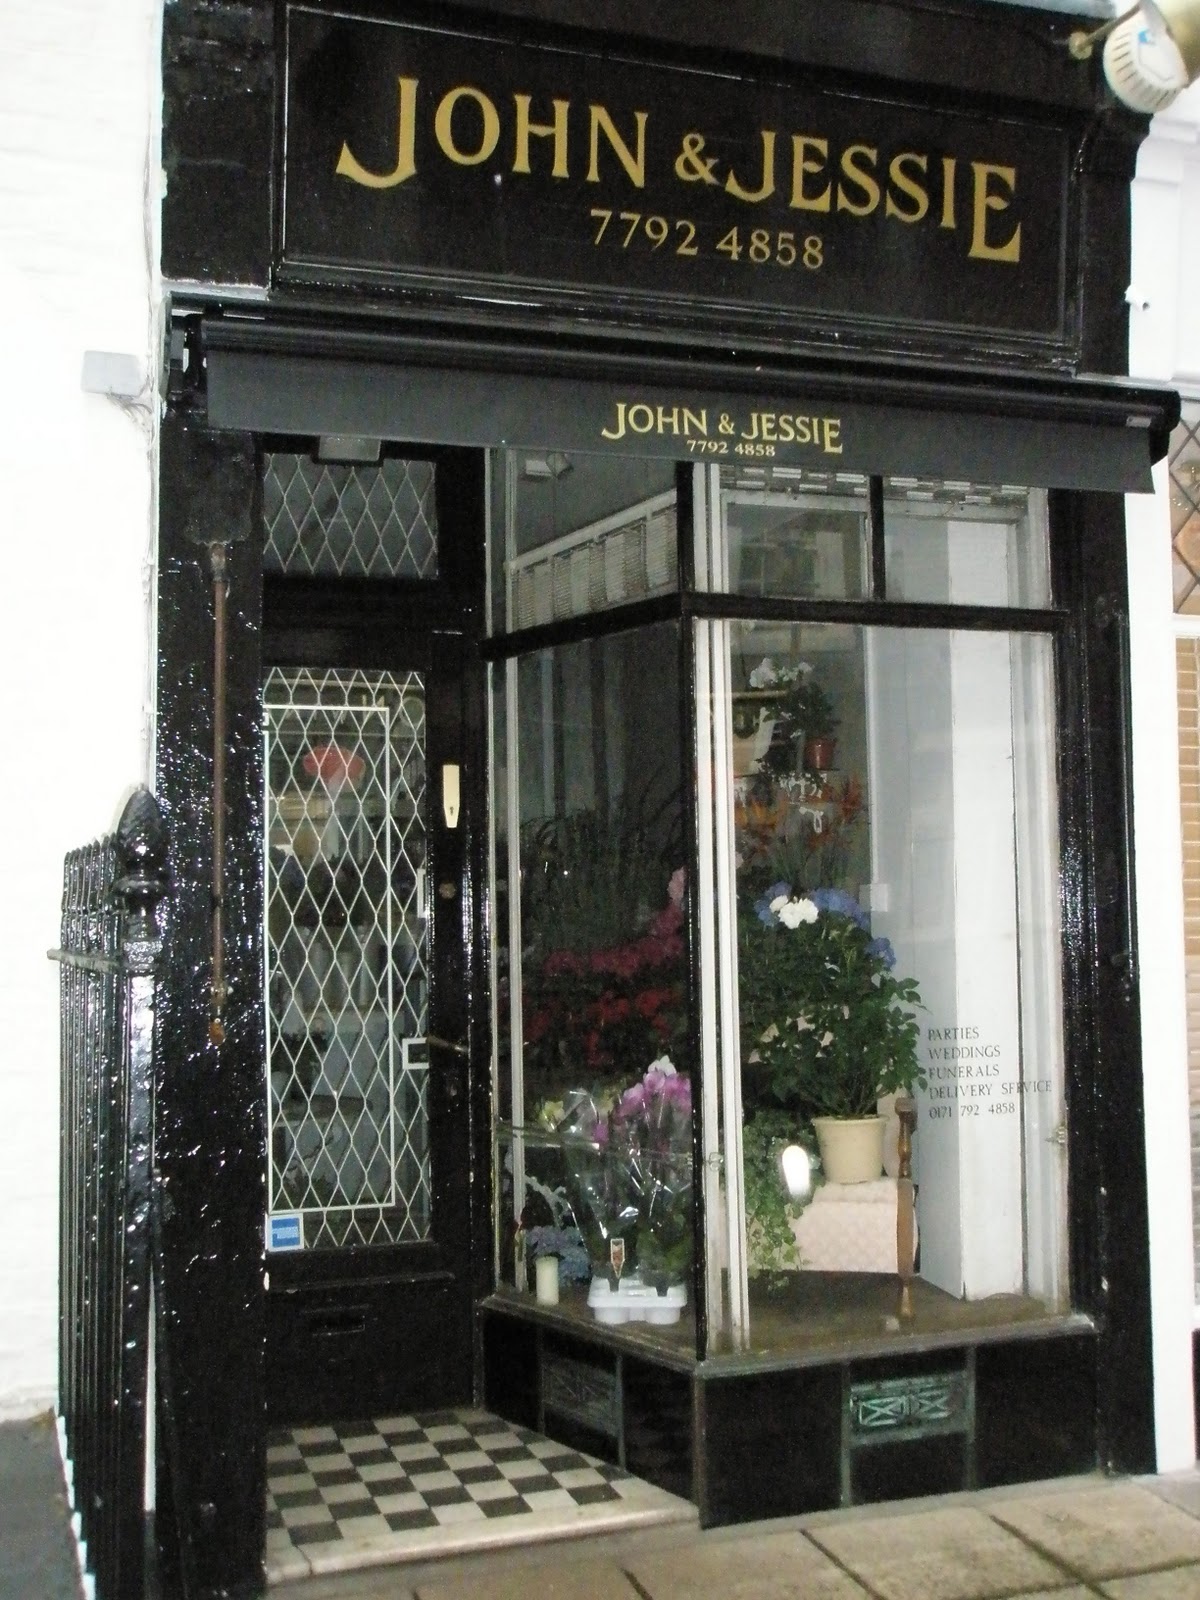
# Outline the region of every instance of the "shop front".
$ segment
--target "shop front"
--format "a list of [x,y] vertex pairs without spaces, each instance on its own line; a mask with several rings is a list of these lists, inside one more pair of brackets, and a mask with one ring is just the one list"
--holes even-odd
[[[521,14],[306,5],[166,19],[164,268],[175,282],[161,473],[159,793],[175,838],[160,1087],[170,1450],[159,1495],[211,1583],[249,1581],[262,1535],[263,1420],[283,1427],[477,1404],[693,1500],[705,1525],[1092,1470],[1150,1470],[1154,1447],[1130,805],[1123,494],[1146,490],[1178,411],[1175,395],[1122,380],[1128,176],[1142,126],[1105,105],[1052,19],[995,8],[852,7],[830,36],[779,41],[768,13],[641,22],[619,5],[604,36]],[[217,1518],[232,1532],[219,1554],[203,1538]]]

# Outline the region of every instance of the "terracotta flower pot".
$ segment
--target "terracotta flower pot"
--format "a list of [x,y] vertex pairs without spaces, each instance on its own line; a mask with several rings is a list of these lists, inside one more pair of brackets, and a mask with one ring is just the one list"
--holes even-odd
[[836,741],[831,738],[808,738],[804,745],[804,764],[806,769],[821,772],[829,771],[835,764]]
[[877,1115],[858,1119],[816,1117],[812,1119],[819,1146],[823,1170],[828,1181],[845,1184],[865,1182],[879,1178],[883,1168],[883,1141],[886,1118]]

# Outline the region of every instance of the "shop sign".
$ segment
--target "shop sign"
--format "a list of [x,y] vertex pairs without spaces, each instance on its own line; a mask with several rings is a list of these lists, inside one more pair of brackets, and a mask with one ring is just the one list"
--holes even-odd
[[615,53],[528,44],[410,24],[330,16],[298,6],[289,10],[281,272],[294,275],[390,281],[517,298],[615,304],[661,316],[688,304],[762,312],[764,334],[773,318],[922,324],[1061,340],[1071,139],[1064,128],[821,86],[758,80],[625,58]]

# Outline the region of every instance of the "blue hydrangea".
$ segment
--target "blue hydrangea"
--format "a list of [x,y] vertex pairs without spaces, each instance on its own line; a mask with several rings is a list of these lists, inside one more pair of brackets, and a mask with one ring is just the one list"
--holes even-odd
[[841,889],[830,888],[812,891],[808,897],[819,909],[841,915],[853,921],[864,931],[869,931],[869,917],[853,896]]
[[884,966],[889,971],[893,969],[896,963],[896,956],[890,940],[881,936],[871,940],[867,947],[867,954],[881,959]]

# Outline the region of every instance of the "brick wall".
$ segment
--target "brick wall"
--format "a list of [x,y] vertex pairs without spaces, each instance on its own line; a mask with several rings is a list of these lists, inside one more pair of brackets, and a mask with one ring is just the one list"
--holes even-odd
[[[158,193],[159,0],[7,0],[0,56],[0,525],[3,608],[0,630],[0,1307],[0,1417],[31,1413],[53,1402],[56,1378],[58,1068],[57,973],[45,953],[56,944],[62,856],[67,849],[108,827],[125,790],[145,772],[149,619],[147,578],[152,557],[156,256],[147,192]],[[133,353],[151,376],[145,394],[126,406],[81,391],[82,354],[89,349]]]
[[1200,639],[1183,637],[1176,640],[1181,816],[1183,848],[1189,1099],[1191,1107],[1193,1170],[1193,1227],[1195,1240],[1196,1280],[1200,1284]]

